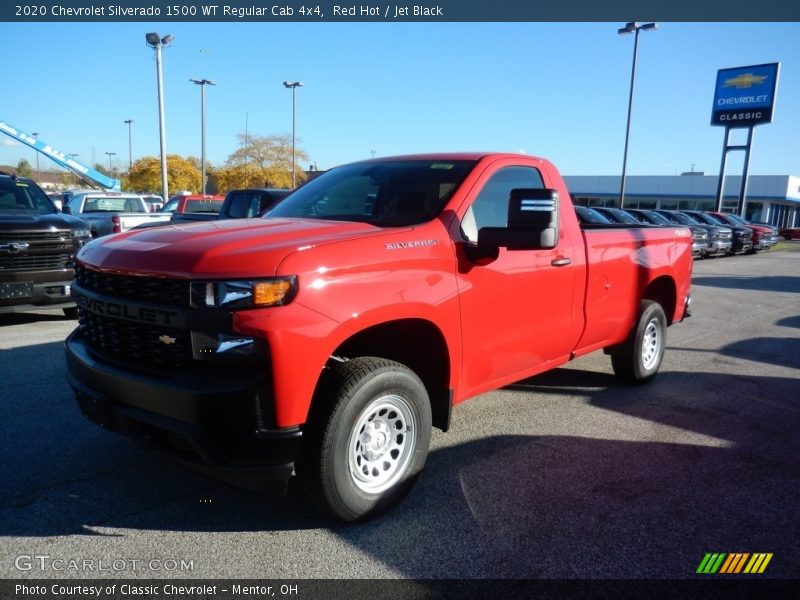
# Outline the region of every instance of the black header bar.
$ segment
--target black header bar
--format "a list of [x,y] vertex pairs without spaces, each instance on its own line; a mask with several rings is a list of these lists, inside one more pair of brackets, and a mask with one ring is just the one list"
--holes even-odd
[[250,22],[592,22],[662,21],[683,22],[741,22],[800,21],[800,2],[781,0],[761,0],[756,7],[748,0],[672,0],[668,2],[661,0],[570,0],[566,2],[505,0],[413,0],[409,2],[394,0],[339,0],[335,2],[320,0],[288,0],[284,2],[248,0],[16,0],[0,3],[0,22]]

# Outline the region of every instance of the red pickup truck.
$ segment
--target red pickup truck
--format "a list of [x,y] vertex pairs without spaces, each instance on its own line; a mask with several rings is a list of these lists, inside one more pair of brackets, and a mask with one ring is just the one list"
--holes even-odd
[[454,404],[557,366],[599,348],[610,354],[615,374],[631,382],[646,382],[658,372],[666,344],[666,327],[689,315],[692,233],[685,227],[649,228],[619,225],[580,226],[561,176],[550,162],[528,156],[492,153],[420,155],[365,161],[335,168],[294,192],[261,219],[220,221],[138,231],[92,242],[79,252],[73,291],[81,323],[65,342],[69,377],[85,416],[185,464],[231,483],[255,489],[284,486],[294,471],[319,507],[345,521],[381,514],[404,497],[425,464],[432,426],[447,431]]

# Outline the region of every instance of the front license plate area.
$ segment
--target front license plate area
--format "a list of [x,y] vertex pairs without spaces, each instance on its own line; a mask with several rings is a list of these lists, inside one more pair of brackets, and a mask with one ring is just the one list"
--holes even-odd
[[31,298],[33,295],[33,282],[14,282],[12,283],[0,283],[0,300],[7,300]]

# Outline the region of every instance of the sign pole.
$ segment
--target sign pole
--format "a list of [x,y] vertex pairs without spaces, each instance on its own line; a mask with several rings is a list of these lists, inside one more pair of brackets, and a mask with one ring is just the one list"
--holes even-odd
[[722,212],[722,200],[724,188],[724,183],[726,171],[727,156],[729,148],[730,134],[730,128],[726,127],[723,141],[723,145],[721,163],[719,173],[715,204],[715,212]]
[[746,190],[748,182],[749,172],[749,165],[752,143],[754,135],[754,127],[752,126],[748,128],[748,135],[745,149],[745,159],[741,184],[737,207],[737,214],[743,218],[744,218],[746,203]]

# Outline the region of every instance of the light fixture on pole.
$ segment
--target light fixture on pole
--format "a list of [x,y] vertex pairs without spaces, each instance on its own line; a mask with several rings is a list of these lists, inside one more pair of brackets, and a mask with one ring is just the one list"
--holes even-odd
[[159,113],[160,155],[161,163],[162,195],[163,201],[167,203],[168,197],[167,166],[165,122],[163,92],[163,82],[161,58],[161,50],[162,46],[171,44],[174,38],[171,34],[167,35],[162,38],[158,33],[152,32],[146,34],[146,43],[155,50],[157,70],[157,82]]
[[634,94],[636,67],[637,62],[639,31],[648,31],[658,29],[657,23],[649,23],[641,24],[637,22],[628,22],[625,27],[618,29],[618,34],[623,35],[634,33],[635,37],[630,86],[626,129],[621,180],[620,193],[620,208],[624,208],[624,200],[626,180],[626,176],[627,158],[633,98]]
[[[41,183],[41,176],[39,158],[39,153],[37,149],[36,154],[36,160],[37,178],[37,182]],[[38,140],[38,138],[39,132],[32,132],[31,134],[34,138]]]
[[124,123],[128,125],[129,150],[129,173],[132,167],[132,134],[131,127],[133,122],[132,118],[124,121]]
[[116,153],[114,152],[105,152],[106,156],[107,154],[109,158],[109,176],[113,176],[112,160],[112,156],[116,155]]
[[283,84],[286,88],[292,90],[292,188],[296,188],[296,157],[295,142],[296,138],[295,133],[296,115],[295,92],[297,87],[302,87],[303,83],[298,81],[292,82],[288,81],[284,81]]
[[198,80],[196,79],[190,79],[190,81],[200,86],[201,92],[201,193],[206,195],[206,189],[207,185],[206,178],[206,158],[205,127],[206,122],[205,117],[205,85],[217,85],[213,81],[205,79]]

